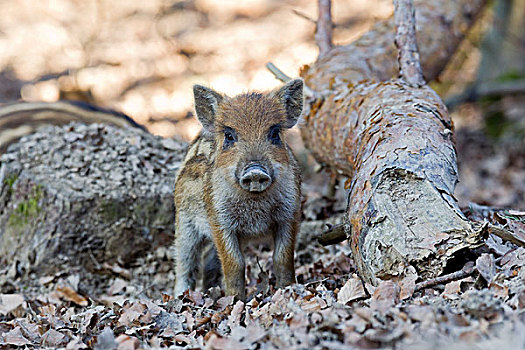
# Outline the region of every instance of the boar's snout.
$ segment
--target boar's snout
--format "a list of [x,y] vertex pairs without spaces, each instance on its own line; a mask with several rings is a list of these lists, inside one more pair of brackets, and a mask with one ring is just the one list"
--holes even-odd
[[256,193],[261,192],[267,189],[272,183],[272,179],[270,175],[266,169],[262,166],[258,164],[251,164],[244,169],[239,179],[239,183],[242,188],[247,191]]

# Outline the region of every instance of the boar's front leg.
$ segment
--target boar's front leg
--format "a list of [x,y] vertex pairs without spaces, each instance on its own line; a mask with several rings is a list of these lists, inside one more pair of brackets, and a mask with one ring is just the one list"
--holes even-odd
[[273,259],[274,273],[276,276],[277,283],[276,284],[277,288],[281,288],[292,284],[296,282],[295,277],[294,259],[295,241],[298,228],[298,222],[291,222],[293,223],[280,224],[274,235],[274,246]]
[[240,247],[238,238],[235,234],[225,231],[215,226],[213,230],[213,236],[222,267],[223,273],[223,278],[225,285],[227,295],[232,295],[236,296],[241,300],[246,300],[245,283],[245,263],[241,248]]

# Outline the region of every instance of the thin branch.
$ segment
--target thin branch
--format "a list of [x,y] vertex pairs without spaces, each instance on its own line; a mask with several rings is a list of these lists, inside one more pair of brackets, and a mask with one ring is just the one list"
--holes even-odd
[[288,76],[278,68],[271,62],[269,62],[266,64],[266,68],[279,80],[285,83],[286,83],[292,80],[289,76]]
[[484,83],[476,82],[457,95],[453,95],[445,100],[448,109],[453,109],[464,102],[474,102],[484,97],[500,97],[510,95],[521,95],[525,94],[525,79],[519,79],[521,80],[506,82],[490,82]]
[[341,242],[347,239],[347,236],[344,229],[344,224],[340,224],[329,227],[329,229],[321,234],[316,238],[321,245],[326,246],[336,244]]
[[416,39],[415,24],[415,13],[412,0],[394,0],[394,17],[396,32],[395,39],[395,43],[398,49],[398,53],[399,73],[400,77],[412,87],[420,87],[425,85],[421,67],[418,48]]
[[292,12],[296,15],[306,20],[315,24],[317,24],[317,21],[300,11],[295,9],[293,9]]
[[[293,79],[287,75],[278,68],[271,62],[266,63],[266,67],[275,77],[277,79],[285,83],[286,83]],[[320,98],[319,94],[305,85],[304,88],[304,93],[306,97],[315,100],[319,98]]]
[[455,272],[424,281],[416,284],[415,289],[413,290],[417,291],[432,287],[438,285],[447,283],[465,278],[473,274],[476,270],[473,262],[468,262],[463,268],[463,269]]
[[525,240],[521,237],[508,230],[501,228],[491,224],[488,224],[488,232],[495,235],[499,237],[504,241],[508,241],[520,247],[525,247]]
[[331,50],[333,46],[332,37],[333,25],[331,15],[331,0],[318,0],[319,16],[316,27],[315,38],[317,44],[319,48],[319,56],[321,57],[327,54]]

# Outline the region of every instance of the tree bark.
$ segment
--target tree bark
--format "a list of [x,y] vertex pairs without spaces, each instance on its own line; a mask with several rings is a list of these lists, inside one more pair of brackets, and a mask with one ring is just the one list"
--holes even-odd
[[13,265],[22,279],[32,276],[43,276],[59,272],[68,272],[86,269],[90,271],[98,270],[105,263],[126,264],[155,246],[171,244],[174,214],[172,190],[176,170],[182,159],[186,148],[184,144],[154,136],[137,128],[118,128],[110,125],[73,123],[65,126],[50,126],[25,137],[19,142],[10,146],[0,159],[0,266]]
[[[452,122],[439,96],[427,86],[415,88],[400,80],[390,80],[399,73],[394,39],[395,33],[392,19],[374,25],[372,30],[351,45],[335,47],[301,72],[307,85],[323,97],[309,101],[302,133],[307,146],[321,163],[326,164],[348,177],[349,200],[345,220],[345,229],[361,276],[368,282],[375,284],[378,278],[390,278],[400,275],[408,265],[414,266],[422,278],[432,278],[453,267],[448,266],[461,251],[479,245],[483,233],[474,230],[458,208],[453,192],[457,179],[457,171]],[[484,0],[434,1],[416,1],[417,38],[424,76],[427,80],[435,78],[443,68],[476,16],[482,9]]]

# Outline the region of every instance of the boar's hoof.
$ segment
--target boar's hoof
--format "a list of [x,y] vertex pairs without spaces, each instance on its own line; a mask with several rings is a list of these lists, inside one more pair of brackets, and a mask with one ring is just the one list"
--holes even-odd
[[271,178],[267,171],[260,165],[251,165],[244,170],[240,178],[240,186],[244,189],[251,192],[261,192],[265,190],[269,187],[272,182]]

